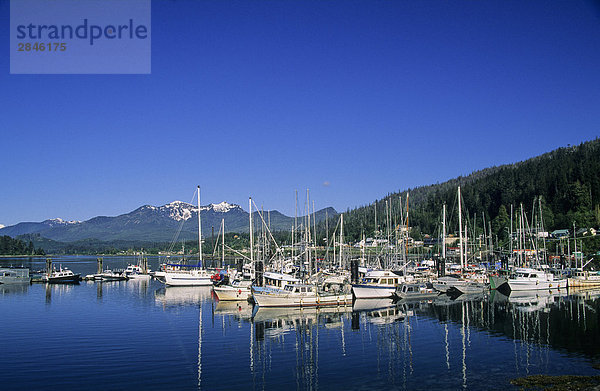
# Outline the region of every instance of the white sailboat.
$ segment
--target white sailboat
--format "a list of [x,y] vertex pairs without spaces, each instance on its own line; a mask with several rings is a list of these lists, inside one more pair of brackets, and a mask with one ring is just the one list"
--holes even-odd
[[212,285],[211,274],[202,266],[202,243],[201,220],[200,191],[200,187],[199,185],[197,190],[198,206],[198,233],[199,255],[199,262],[197,266],[191,267],[182,267],[177,270],[170,270],[165,272],[163,278],[167,286],[208,286]]
[[[480,276],[480,278],[475,278],[475,276],[464,275],[467,262],[468,251],[465,250],[466,244],[466,240],[463,240],[462,211],[462,199],[460,186],[458,186],[457,195],[458,193],[458,209],[459,231],[460,265],[460,274],[450,275],[439,277],[433,281],[432,280],[433,288],[441,292],[459,292],[463,294],[472,293],[479,293],[484,291],[488,286],[484,281],[488,278],[484,276]],[[445,207],[444,209],[444,237],[445,235]],[[465,238],[467,235],[467,227],[465,224]],[[443,245],[445,249],[445,243]]]

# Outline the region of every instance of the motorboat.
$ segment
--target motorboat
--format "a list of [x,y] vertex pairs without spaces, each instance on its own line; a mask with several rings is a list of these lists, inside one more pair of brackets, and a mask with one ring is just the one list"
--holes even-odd
[[398,285],[404,282],[409,282],[414,281],[414,277],[405,275],[401,271],[381,270],[373,270],[367,272],[365,276],[360,283],[352,284],[352,290],[356,299],[381,298],[392,297]]
[[213,289],[215,293],[220,301],[232,301],[247,300],[251,299],[252,295],[251,289],[252,281],[250,280],[235,280],[230,284],[215,286]]
[[76,274],[67,268],[60,266],[58,270],[52,269],[49,273],[47,272],[42,275],[42,281],[49,283],[79,283],[80,279],[80,274]]
[[517,268],[514,273],[507,281],[508,288],[512,291],[539,290],[562,289],[567,288],[568,280],[566,279],[555,279],[553,274],[542,269],[526,268]]

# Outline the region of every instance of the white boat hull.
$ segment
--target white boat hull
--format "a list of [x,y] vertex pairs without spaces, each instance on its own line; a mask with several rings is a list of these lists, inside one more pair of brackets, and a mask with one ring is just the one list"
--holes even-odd
[[271,293],[262,293],[254,292],[253,297],[256,303],[261,307],[301,307],[334,306],[344,306],[352,304],[352,294],[327,295],[299,295],[279,293],[275,292]]
[[517,291],[540,290],[567,289],[567,280],[539,281],[517,280],[513,280],[509,279],[507,283],[511,291]]
[[352,289],[354,295],[356,299],[371,299],[390,298],[395,292],[395,286],[373,286],[365,284],[353,284]]
[[249,288],[238,288],[230,286],[220,286],[212,288],[220,301],[234,301],[247,300],[253,296]]
[[202,271],[199,272],[193,271],[188,273],[176,272],[169,272],[165,273],[164,278],[165,284],[169,286],[211,286],[212,284],[211,276],[209,274]]

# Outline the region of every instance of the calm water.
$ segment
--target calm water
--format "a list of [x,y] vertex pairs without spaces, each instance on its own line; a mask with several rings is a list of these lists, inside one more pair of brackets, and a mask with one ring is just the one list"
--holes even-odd
[[[43,389],[74,390],[180,389],[184,390],[261,389],[344,390],[391,389],[424,390],[491,390],[514,389],[509,382],[511,378],[531,374],[600,374],[591,365],[600,361],[600,292],[507,296],[497,294],[452,300],[446,297],[432,302],[392,304],[388,301],[360,301],[348,309],[302,310],[257,309],[246,303],[219,303],[213,296],[210,288],[165,287],[157,281],[144,282],[129,281],[108,283],[83,282],[77,286],[36,284],[18,287],[0,286],[0,331],[2,351],[0,358],[1,390]],[[55,264],[68,265],[75,273],[92,274],[96,267],[96,257],[54,257]],[[37,270],[44,267],[44,259],[0,260],[0,265],[25,265]],[[104,267],[124,267],[134,259],[104,257]],[[159,260],[151,259],[151,266],[156,267]]]

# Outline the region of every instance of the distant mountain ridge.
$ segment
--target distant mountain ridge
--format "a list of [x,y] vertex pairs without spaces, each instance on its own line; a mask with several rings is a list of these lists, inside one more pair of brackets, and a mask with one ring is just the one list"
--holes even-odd
[[[179,232],[178,240],[188,240],[197,238],[198,224],[198,206],[180,201],[174,201],[161,206],[144,205],[131,212],[113,217],[105,216],[98,216],[86,221],[66,221],[59,218],[46,220],[41,222],[24,222],[9,226],[0,228],[0,235],[16,236],[35,234],[48,239],[61,242],[73,242],[90,239],[105,241],[142,241],[167,242],[174,239],[175,235]],[[222,219],[225,219],[225,232],[247,232],[249,228],[249,214],[238,205],[225,202],[213,203],[200,207],[201,213],[203,236],[209,236],[214,226],[215,233],[219,231]],[[265,211],[263,217],[270,222],[272,231],[290,231],[294,221],[294,217],[288,217],[277,211]],[[336,210],[330,207],[315,212],[315,218],[317,222],[324,220],[326,215],[331,216],[337,215]],[[260,219],[256,212],[252,212],[256,219]]]

